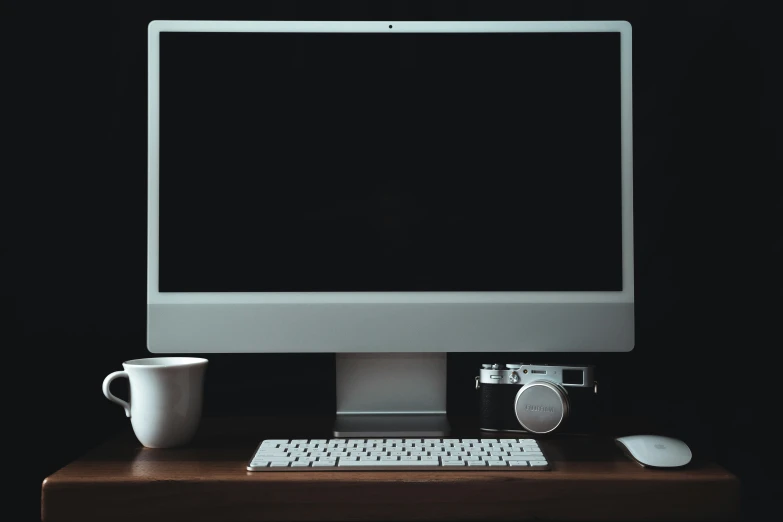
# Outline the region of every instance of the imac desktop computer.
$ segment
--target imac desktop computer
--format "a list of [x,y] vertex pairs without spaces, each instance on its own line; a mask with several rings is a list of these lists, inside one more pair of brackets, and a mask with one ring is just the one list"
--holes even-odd
[[446,352],[623,352],[634,347],[634,288],[633,271],[631,26],[625,21],[555,22],[378,22],[154,21],[148,27],[148,179],[148,349],[153,353],[336,352],[337,436],[396,434],[434,436],[446,434]]

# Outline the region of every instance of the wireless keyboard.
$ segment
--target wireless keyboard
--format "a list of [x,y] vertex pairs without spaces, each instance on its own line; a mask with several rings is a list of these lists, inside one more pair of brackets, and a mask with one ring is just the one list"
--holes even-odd
[[552,469],[535,439],[459,439],[455,438],[359,439],[348,439],[264,440],[259,446],[247,466],[247,471],[339,471],[358,470],[389,471],[466,470],[479,470],[536,471]]

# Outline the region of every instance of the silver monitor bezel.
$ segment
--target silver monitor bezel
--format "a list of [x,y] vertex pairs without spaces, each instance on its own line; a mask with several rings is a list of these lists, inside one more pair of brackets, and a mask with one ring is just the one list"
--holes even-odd
[[[422,22],[190,21],[157,20],[148,25],[148,349],[153,352],[308,352],[519,351],[630,351],[633,347],[634,262],[633,258],[632,56],[630,23],[623,21],[482,22]],[[620,34],[621,85],[622,217],[622,291],[602,292],[330,292],[162,293],[158,291],[159,155],[159,34],[167,31],[192,32],[320,32],[386,33],[407,32],[435,33],[534,32],[616,32]],[[483,333],[461,336],[463,321],[472,322]],[[445,334],[441,329],[451,326],[452,334]],[[382,337],[396,334],[397,341]],[[552,330],[548,343],[545,332]]]

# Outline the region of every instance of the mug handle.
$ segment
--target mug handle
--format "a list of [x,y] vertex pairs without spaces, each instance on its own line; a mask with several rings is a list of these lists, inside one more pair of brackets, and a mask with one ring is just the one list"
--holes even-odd
[[110,374],[104,379],[102,387],[105,397],[111,401],[123,407],[128,418],[132,417],[129,403],[113,395],[110,390],[111,382],[115,379],[120,377],[129,378],[127,372],[123,371],[117,371]]

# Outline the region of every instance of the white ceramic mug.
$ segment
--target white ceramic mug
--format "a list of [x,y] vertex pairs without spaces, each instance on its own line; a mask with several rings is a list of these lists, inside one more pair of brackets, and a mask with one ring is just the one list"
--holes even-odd
[[[178,446],[188,443],[194,436],[200,420],[202,411],[203,380],[208,360],[202,358],[182,357],[160,357],[131,360],[123,363],[124,371],[114,372],[106,377],[103,383],[103,393],[109,400],[122,406],[130,419],[135,435],[144,446],[151,448],[162,448]],[[111,382],[118,377],[128,378],[130,383],[130,398],[127,402],[114,396],[110,391]]]

